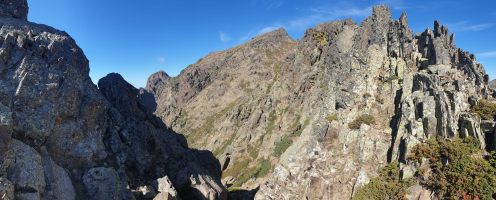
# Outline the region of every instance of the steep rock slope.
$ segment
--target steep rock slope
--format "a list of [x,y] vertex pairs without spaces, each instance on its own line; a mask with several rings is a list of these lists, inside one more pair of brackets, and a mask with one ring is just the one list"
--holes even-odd
[[[447,28],[435,21],[433,30],[428,29],[423,33],[413,36],[408,26],[405,13],[397,21],[391,20],[389,9],[381,6],[374,8],[373,15],[365,20],[361,25],[354,28],[351,43],[353,47],[349,54],[332,53],[320,55],[322,64],[328,69],[332,78],[329,84],[337,86],[336,90],[331,90],[324,93],[330,96],[329,100],[324,99],[318,109],[323,113],[318,115],[312,130],[313,136],[299,141],[288,149],[285,157],[276,168],[270,181],[262,186],[257,195],[257,199],[288,199],[308,197],[315,199],[339,199],[351,197],[354,192],[378,171],[377,167],[387,161],[399,161],[404,178],[412,177],[416,166],[409,164],[406,159],[412,146],[437,136],[448,138],[454,137],[460,134],[477,137],[484,146],[484,134],[480,131],[478,117],[469,113],[470,107],[479,99],[488,97],[487,77],[481,65],[476,62],[473,56],[457,48],[454,44],[454,35],[448,35]],[[375,117],[376,123],[370,127],[363,125],[357,130],[349,130],[339,126],[339,122],[347,125],[361,113],[368,113]],[[337,109],[338,123],[331,122],[327,127],[325,120],[326,110],[334,110],[325,105],[339,104],[340,100],[346,102],[348,110]],[[325,142],[318,141],[327,137],[331,130],[337,130],[338,133],[334,142],[338,144],[329,150],[324,150]],[[330,37],[328,49],[331,53],[341,41]],[[316,28],[332,35],[324,25]],[[339,35],[346,33],[335,28],[331,28]],[[413,199],[421,194],[411,194]],[[386,142],[392,138],[390,147]],[[342,119],[341,115],[348,116]]]
[[[285,73],[282,66],[288,54],[295,48],[296,42],[290,38],[284,30],[280,29],[263,35],[252,40],[246,44],[223,52],[212,53],[184,70],[179,77],[162,79],[158,76],[152,76],[146,90],[157,95],[157,108],[155,113],[163,118],[165,123],[171,126],[174,130],[185,134],[191,146],[210,150],[222,160],[223,168],[230,168],[226,175],[236,177],[249,171],[243,172],[239,169],[246,167],[242,165],[252,161],[247,169],[253,170],[257,165],[257,159],[262,159],[267,156],[259,156],[255,146],[266,145],[268,150],[273,143],[262,143],[263,139],[275,141],[276,137],[272,138],[266,132],[278,131],[272,121],[269,128],[268,124],[270,116],[275,117],[274,100],[271,96],[276,89],[275,83]],[[291,123],[296,123],[297,118],[291,117]],[[247,149],[248,145],[253,150],[249,155]],[[260,153],[270,155],[270,151]]]
[[0,185],[0,196],[4,199],[165,199],[173,198],[225,199],[226,195],[225,189],[220,183],[220,165],[211,153],[188,149],[184,137],[171,131],[159,120],[146,110],[136,96],[138,91],[123,80],[119,75],[111,74],[100,82],[101,91],[92,83],[88,75],[89,71],[88,61],[73,39],[64,32],[42,25],[27,22],[27,1],[0,1]]
[[[472,55],[457,48],[454,43],[454,35],[449,35],[447,28],[435,21],[433,30],[429,29],[422,33],[414,35],[408,26],[406,14],[393,21],[389,8],[381,5],[373,8],[373,13],[359,25],[349,20],[325,23],[307,31],[302,39],[296,42],[290,39],[282,29],[260,36],[245,44],[226,51],[211,54],[185,69],[178,77],[162,79],[145,90],[155,93],[157,105],[155,113],[173,129],[185,134],[193,146],[210,150],[221,160],[225,183],[233,189],[240,186],[248,189],[260,186],[256,199],[350,199],[355,191],[376,175],[379,168],[392,161],[398,161],[405,178],[412,176],[416,166],[405,160],[413,146],[435,136],[450,138],[460,136],[471,136],[479,139],[484,148],[488,137],[481,131],[479,118],[468,111],[480,99],[489,98],[492,91],[487,87],[488,77]],[[411,194],[414,199],[418,194]]]

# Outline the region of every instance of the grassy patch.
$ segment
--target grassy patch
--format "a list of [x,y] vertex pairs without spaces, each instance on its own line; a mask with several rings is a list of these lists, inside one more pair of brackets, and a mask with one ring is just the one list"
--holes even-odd
[[279,158],[287,149],[288,148],[292,145],[293,142],[291,137],[287,136],[283,136],[280,140],[275,143],[275,146],[273,154],[274,156]]
[[262,159],[257,161],[258,165],[257,167],[246,167],[249,165],[245,165],[243,169],[239,169],[241,170],[241,172],[238,178],[234,184],[230,187],[234,189],[239,188],[245,183],[250,180],[250,179],[255,178],[265,177],[271,171],[272,167],[270,160],[266,159]]
[[439,194],[439,197],[444,199],[492,199],[492,196],[496,190],[496,168],[491,164],[496,164],[490,155],[487,160],[482,157],[482,153],[477,139],[469,137],[470,138],[460,139],[458,138],[450,140],[444,139],[431,139],[424,143],[415,146],[412,150],[412,154],[408,159],[415,162],[419,162],[424,158],[428,159],[429,163],[429,167],[432,173],[426,178],[420,179],[420,183]]
[[216,157],[217,156],[223,153],[228,146],[231,145],[235,138],[235,135],[232,135],[228,140],[223,143],[221,147],[216,149],[213,153]]
[[266,134],[270,135],[271,134],[273,133],[273,130],[275,126],[275,122],[277,119],[276,111],[274,110],[272,110],[269,114],[268,120],[266,128]]
[[479,115],[483,120],[494,120],[496,115],[496,103],[493,103],[486,100],[480,100],[477,105],[473,106],[471,110],[472,113],[475,113]]
[[337,114],[330,114],[332,115],[328,115],[326,118],[326,120],[330,123],[337,120],[338,119]]
[[300,122],[301,116],[299,115],[298,114],[295,120],[291,125],[289,129],[289,130],[291,133],[291,137],[301,136],[303,130],[309,125],[310,121],[307,117],[307,120],[306,118],[303,124],[300,124]]
[[406,195],[409,187],[413,184],[413,180],[409,179],[400,179],[400,171],[397,163],[394,162],[381,169],[378,177],[371,179],[369,183],[365,185],[358,190],[353,198],[355,200],[366,200],[371,199],[375,200],[390,199],[406,199]]
[[259,165],[256,171],[255,172],[254,177],[265,177],[270,171],[272,167],[270,160],[266,159],[263,159],[259,161]]
[[200,138],[204,137],[213,133],[214,129],[215,122],[219,119],[222,119],[223,116],[235,106],[238,101],[236,100],[227,105],[224,109],[210,116],[206,117],[202,124],[198,128],[192,129],[190,134],[188,134],[187,138],[189,142],[192,138]]
[[250,162],[250,159],[244,158],[246,159],[241,159],[237,162],[234,162],[234,164],[226,170],[223,173],[223,178],[230,176],[237,177],[243,172],[245,171]]
[[248,145],[247,150],[251,158],[256,159],[258,156],[259,152],[259,148],[256,147],[258,146]]
[[250,93],[254,90],[250,88],[250,82],[243,79],[239,84],[239,87],[246,93]]
[[360,115],[353,121],[348,124],[348,127],[351,129],[359,129],[362,124],[365,124],[370,125],[375,123],[375,118],[371,115],[367,114],[364,114]]

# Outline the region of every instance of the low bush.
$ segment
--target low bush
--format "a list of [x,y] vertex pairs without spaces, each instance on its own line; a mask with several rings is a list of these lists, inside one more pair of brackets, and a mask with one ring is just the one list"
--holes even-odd
[[471,112],[474,113],[478,114],[483,120],[494,120],[496,115],[496,103],[493,103],[486,100],[480,100],[476,105],[472,107]]
[[351,129],[359,129],[362,124],[365,124],[370,125],[375,123],[375,118],[371,115],[367,114],[363,114],[359,116],[355,119],[355,120],[349,123],[348,126]]
[[427,178],[420,179],[420,183],[428,188],[437,192],[441,198],[452,199],[491,199],[496,190],[496,171],[494,159],[491,159],[491,153],[487,160],[482,157],[482,152],[480,149],[480,145],[477,139],[469,137],[469,138],[460,139],[458,138],[450,140],[444,139],[431,139],[424,143],[418,145],[413,148],[409,160],[415,162],[420,163],[423,157],[428,159],[431,173]]
[[408,189],[413,183],[413,179],[400,179],[400,171],[397,163],[393,162],[380,170],[379,176],[371,179],[369,183],[358,189],[353,199],[356,200],[372,200],[395,199],[406,199]]

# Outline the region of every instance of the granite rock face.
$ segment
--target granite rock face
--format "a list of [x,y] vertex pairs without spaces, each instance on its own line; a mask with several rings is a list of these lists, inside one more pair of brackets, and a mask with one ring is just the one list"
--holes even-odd
[[[473,55],[456,47],[454,35],[436,21],[433,28],[418,34],[412,34],[405,12],[395,21],[387,6],[375,6],[370,16],[360,24],[347,20],[325,23],[306,31],[302,39],[294,41],[281,29],[259,36],[240,46],[224,51],[213,53],[189,66],[177,77],[162,79],[157,88],[147,90],[154,95],[157,105],[155,113],[172,129],[185,134],[194,147],[212,151],[221,162],[226,184],[257,193],[254,199],[349,199],[362,186],[377,174],[378,169],[392,161],[398,161],[404,177],[411,177],[417,168],[406,160],[412,146],[433,137],[446,137],[469,136],[479,138],[483,147],[495,146],[486,134],[495,126],[482,126],[479,118],[468,111],[481,99],[491,98],[493,91],[488,86],[488,76]],[[355,127],[349,125],[365,114],[373,116],[375,123],[359,125]],[[270,169],[268,175],[260,173],[268,165]],[[416,186],[420,194],[428,193],[420,186]]]
[[147,110],[138,98],[138,90],[131,86],[117,74],[111,74],[99,82],[100,91],[91,81],[88,75],[89,71],[88,61],[82,51],[71,37],[65,33],[44,25],[35,24],[26,21],[27,9],[27,1],[1,1],[0,24],[0,195],[4,199],[153,199],[159,192],[164,193],[159,187],[159,180],[166,178],[171,180],[170,188],[174,188],[176,197],[189,197],[197,199],[225,199],[227,194],[220,181],[220,163],[208,152],[189,149],[184,137],[170,130]]

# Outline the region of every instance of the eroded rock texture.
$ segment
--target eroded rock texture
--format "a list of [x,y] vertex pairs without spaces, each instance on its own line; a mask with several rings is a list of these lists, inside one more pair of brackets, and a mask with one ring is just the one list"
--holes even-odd
[[[241,184],[241,188],[250,190],[259,187],[255,199],[350,199],[355,191],[376,175],[379,168],[391,161],[400,161],[404,178],[412,176],[415,169],[406,159],[412,146],[432,137],[444,137],[469,136],[478,138],[484,146],[491,146],[478,117],[468,111],[480,99],[491,97],[493,92],[488,86],[488,78],[482,66],[478,64],[473,55],[456,47],[454,35],[436,21],[433,28],[414,35],[408,25],[406,13],[394,21],[387,6],[375,6],[371,15],[360,24],[347,20],[325,23],[307,31],[301,40],[295,41],[288,37],[284,30],[277,30],[258,37],[243,45],[224,51],[211,54],[185,69],[178,77],[164,79],[147,90],[155,95],[157,105],[155,113],[174,130],[184,133],[194,147],[211,150],[222,162],[226,185]],[[374,116],[375,123],[369,125],[363,124],[356,129],[348,125],[363,114]],[[259,169],[268,160],[272,168],[267,176],[251,172]]]
[[[26,1],[1,1],[0,18],[0,192],[1,199],[149,199],[170,194],[173,198],[216,199],[226,199],[226,192],[220,181],[220,165],[210,152],[189,149],[184,137],[171,131],[148,111],[137,97],[139,92],[116,74],[110,74],[99,82],[100,90],[90,81],[88,61],[82,51],[71,37],[65,33],[47,26],[26,22],[27,8]],[[161,186],[164,179],[169,180],[167,187]]]

